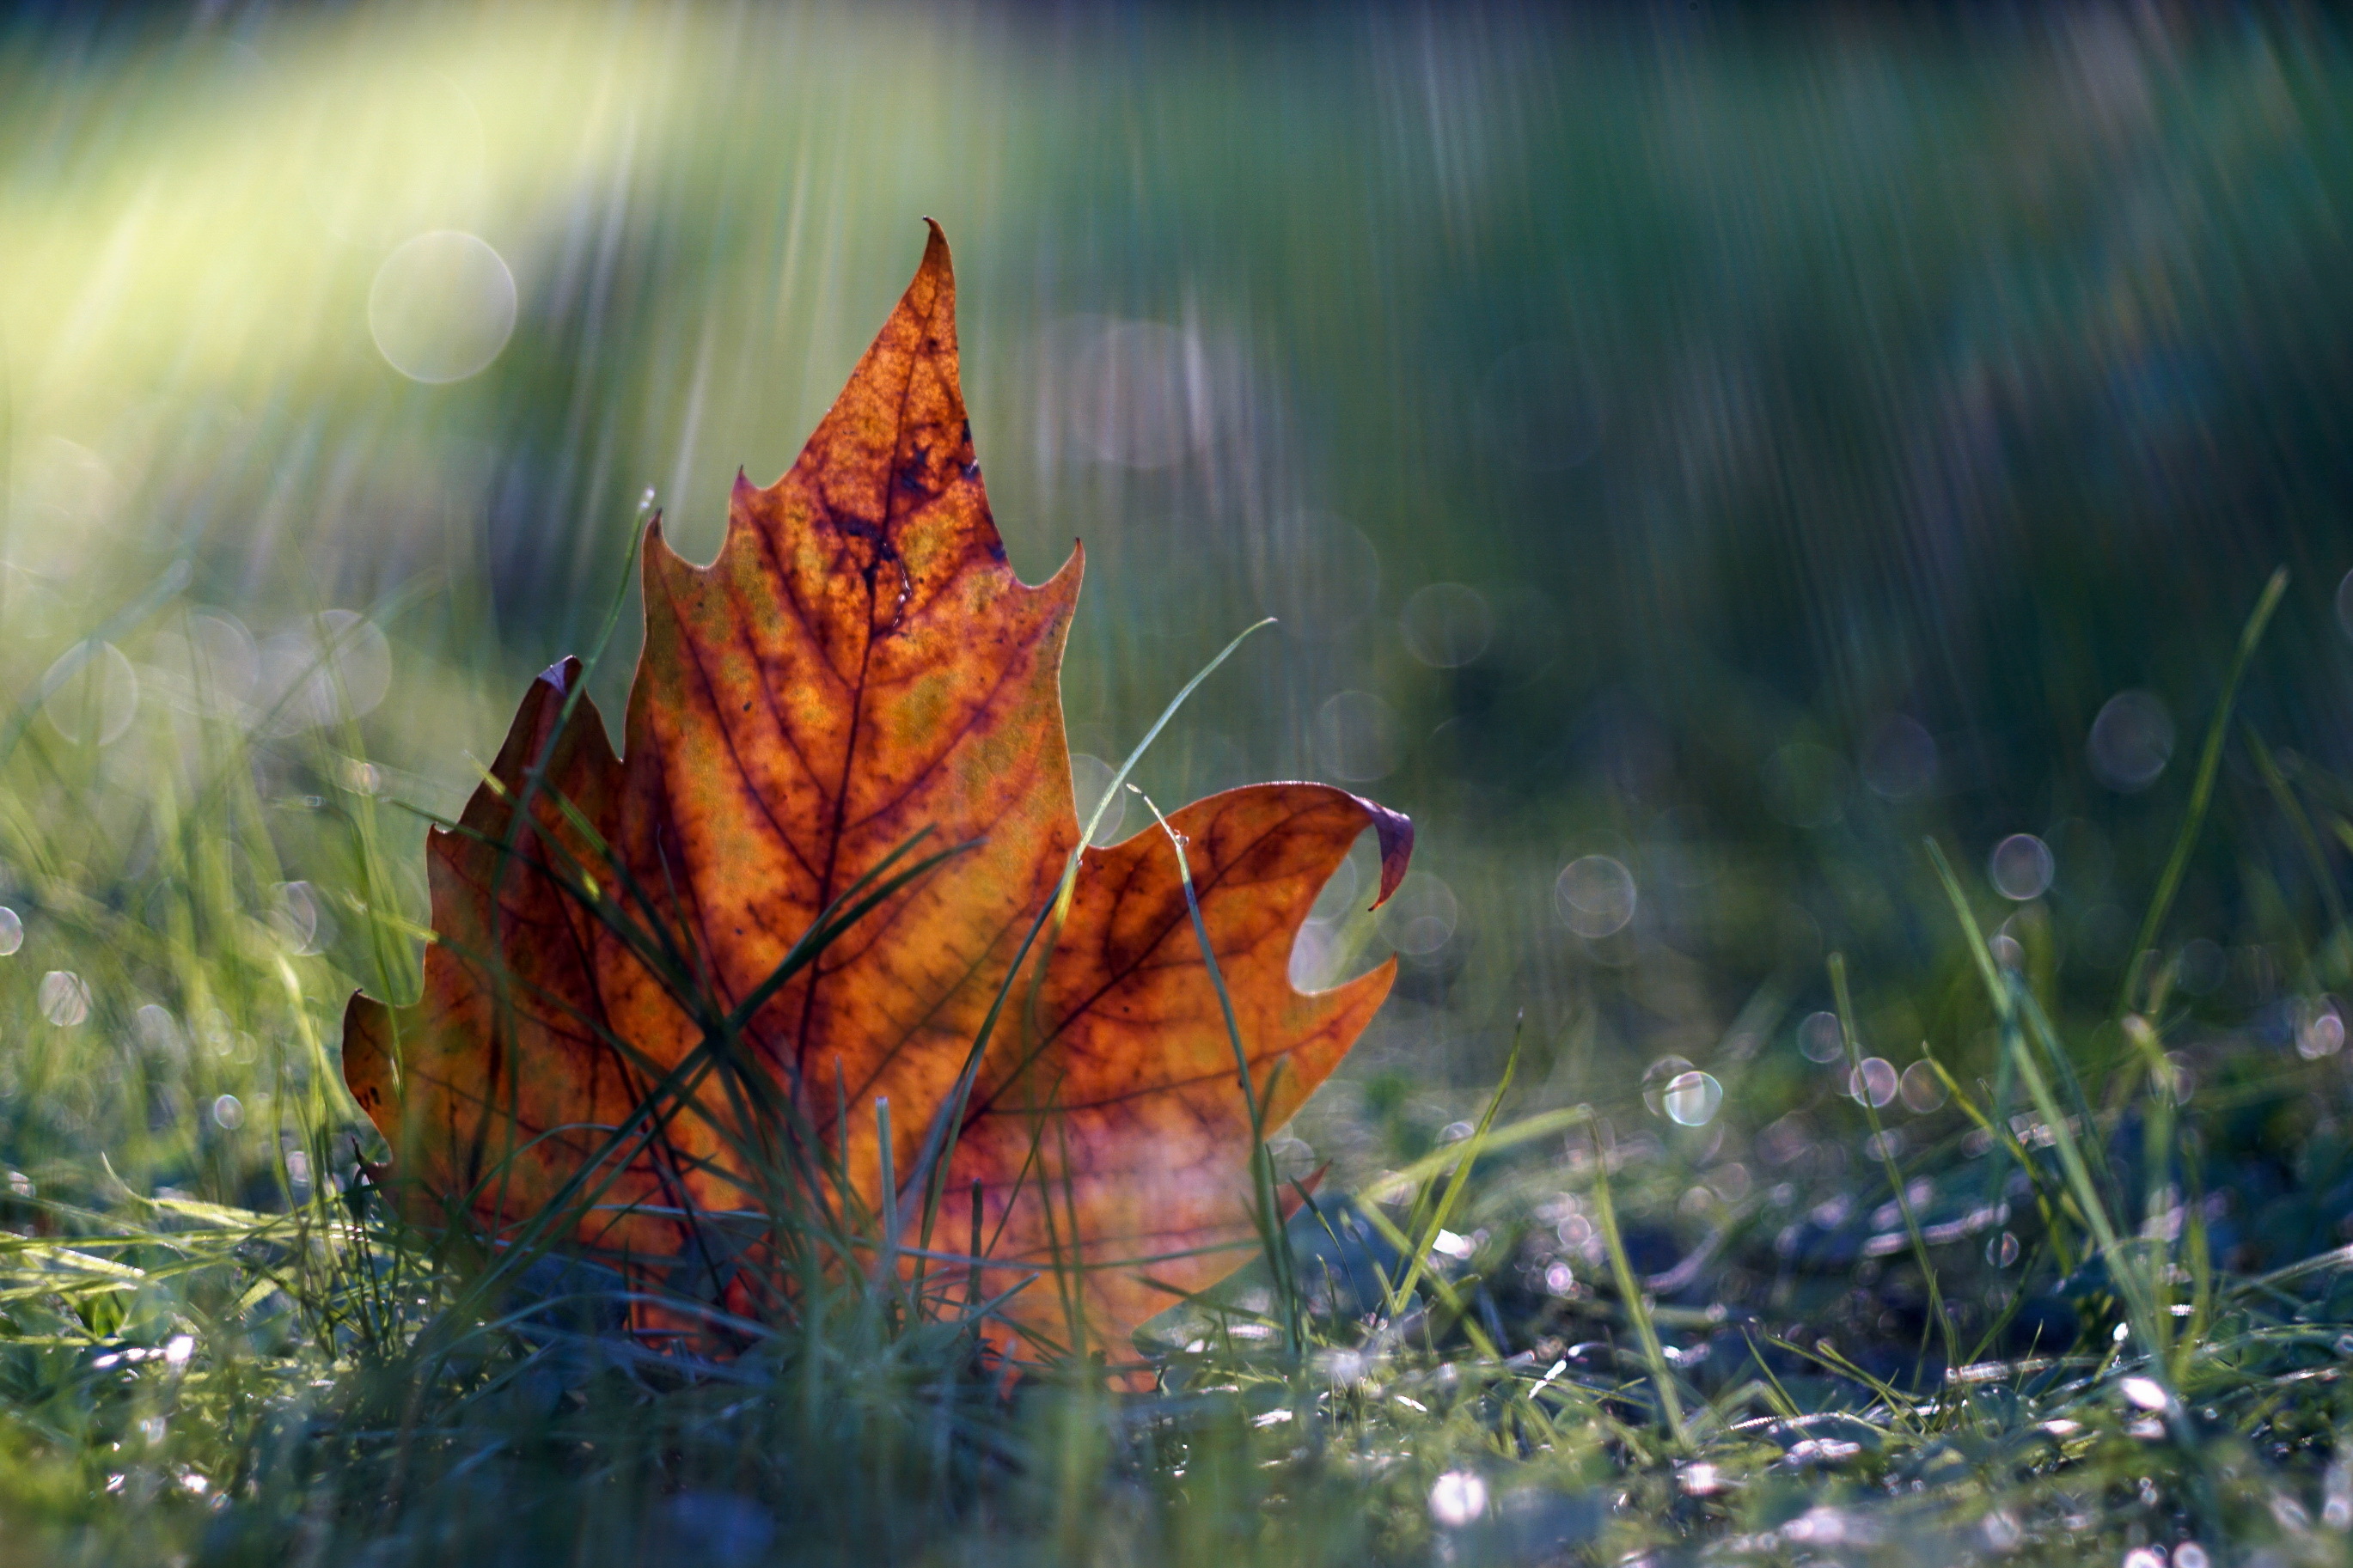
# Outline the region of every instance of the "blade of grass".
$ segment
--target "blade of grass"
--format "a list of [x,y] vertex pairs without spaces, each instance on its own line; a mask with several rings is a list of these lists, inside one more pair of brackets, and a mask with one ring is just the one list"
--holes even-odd
[[[1932,1056],[1926,1058],[1955,1105],[1989,1139],[1989,1146],[2000,1146],[2026,1175],[2044,1223],[2045,1229],[2060,1257],[2062,1274],[2073,1271],[2072,1253],[2064,1246],[2057,1226],[2052,1198],[2042,1175],[2009,1126],[1991,1120],[1986,1111],[1978,1106],[1942,1062]],[[1999,1194],[1986,1205],[1990,1211],[1999,1209]]]
[[2209,725],[2193,781],[2189,805],[2132,948],[2126,973],[2110,1013],[2118,1017],[2128,1011],[2175,896],[2204,821],[2218,773],[2232,713],[2243,677],[2269,621],[2284,595],[2290,577],[2284,565],[2270,577],[2243,628],[2214,715]]
[[[612,1131],[594,1158],[582,1163],[476,1282],[470,1295],[478,1300],[538,1256],[562,1233],[566,1218],[583,1213],[616,1183],[679,1110],[691,1105],[694,1088],[717,1056],[720,1041],[716,1031],[707,1032],[692,1051],[665,1073],[649,1062],[638,1062],[640,1069],[657,1075],[628,1119]],[[770,977],[770,987],[781,985],[874,909],[956,850],[942,851],[892,877],[885,874],[925,836],[920,831],[846,889],[796,943]],[[582,1019],[627,1058],[635,1059],[635,1052],[592,1019]],[[635,1137],[638,1144],[625,1160],[613,1159]],[[749,1146],[738,1146],[737,1158],[748,1161],[757,1158]],[[596,900],[585,900],[603,917],[607,914]],[[477,963],[495,963],[495,955],[477,955]],[[724,1139],[728,1130],[714,1128]]]
[[[976,1032],[950,1092],[935,1110],[906,1182],[911,1193],[901,1206],[912,1208],[914,1191],[922,1194],[921,1245],[928,1247],[944,1189],[955,1142],[980,1069],[1006,1005],[1040,935],[1066,911],[1086,847],[1133,769],[1193,693],[1255,632],[1274,621],[1267,616],[1237,635],[1177,691],[1115,772],[1068,856],[1054,897],[1039,910],[1018,945]],[[1042,973],[1045,953],[1034,961]]]
[[1525,1012],[1517,1018],[1504,1069],[1472,1133],[1449,1151],[1457,1156],[1456,1167],[1441,1196],[1431,1210],[1407,1256],[1405,1272],[1394,1293],[1400,1299],[1409,1299],[1414,1286],[1424,1270],[1429,1251],[1440,1231],[1445,1228],[1462,1195],[1478,1158],[1485,1150],[1487,1138],[1517,1068],[1523,1043]]
[[[1446,1310],[1457,1318],[1476,1352],[1482,1356],[1496,1357],[1500,1352],[1472,1317],[1453,1283],[1433,1270],[1427,1277],[1430,1287]],[[1359,1211],[1379,1237],[1403,1256],[1410,1252],[1413,1244],[1407,1234],[1376,1206],[1361,1206]],[[1393,1295],[1388,1307],[1388,1317],[1392,1329],[1411,1311],[1411,1301]],[[1387,1279],[1377,1269],[1376,1273],[1387,1289]]]
[[1863,1079],[1862,1048],[1842,952],[1829,954],[1828,967],[1856,1095],[1873,1134],[1873,1142],[1902,1217],[1914,1258],[1923,1276],[1928,1298],[1930,1322],[1924,1324],[1919,1356],[1924,1363],[1931,1323],[1941,1335],[1948,1367],[1957,1363],[1957,1332],[1943,1298],[1937,1272],[1931,1258],[1902,1171],[1889,1144],[1877,1108]]
[[[1253,1190],[1253,1215],[1282,1316],[1285,1351],[1297,1355],[1304,1345],[1304,1311],[1297,1286],[1295,1263],[1278,1201],[1271,1151],[1267,1147],[1263,1103],[1252,1079],[1247,1047],[1203,917],[1189,868],[1186,844],[1148,795],[1136,791],[1167,837],[1176,858],[1187,912],[1202,960],[1219,1002],[1251,1130],[1250,1170]],[[1270,1072],[1268,1089],[1271,1094],[1275,1076],[1284,1064],[1279,1058]]]
[[2349,937],[2347,911],[2321,840],[2309,816],[2272,752],[2252,723],[2242,721],[2242,733],[2266,787],[2290,824],[2329,915],[2329,931],[2318,947],[2325,968],[2332,953],[2341,953]]
[[[2031,1161],[2009,1131],[2010,1107],[2017,1059],[2021,1053],[2020,1028],[2008,987],[2001,982],[2000,970],[1968,906],[1967,896],[1940,844],[1931,836],[1922,842],[1960,925],[1967,946],[1995,1012],[1999,1042],[1994,1098],[1989,1126],[2031,1179],[2040,1184]],[[1985,1202],[1989,1208],[1998,1203],[2004,1179],[1999,1165],[1989,1167]],[[1946,1074],[1947,1084],[1957,1095],[1957,1088]]]
[[2137,1016],[2127,1016],[2123,1024],[2124,1034],[2144,1063],[2146,1085],[2143,1134],[2144,1191],[2138,1244],[2144,1254],[2153,1301],[2152,1328],[2157,1335],[2156,1352],[2170,1361],[2172,1347],[2172,1321],[2167,1247],[2157,1228],[2162,1217],[2161,1207],[2168,1192],[2180,1198],[2170,1179],[2176,1147],[2177,1108],[2172,1092],[2172,1070],[2152,1026]]
[[2022,1025],[2026,1037],[2040,1048],[2050,1068],[2065,1105],[2084,1131],[2084,1148],[2086,1161],[2101,1192],[2108,1197],[2111,1209],[2121,1207],[2121,1196],[2107,1163],[2100,1126],[2070,1055],[2032,990],[2021,981],[2016,986],[2017,1005],[2012,1016]]
[[[2031,1051],[2004,1034],[2019,1077],[2052,1141],[2066,1184],[2093,1237],[2097,1254],[2104,1258],[2126,1300],[2135,1329],[2145,1346],[2157,1347],[2152,1295],[2131,1258],[2125,1254],[2073,1129]],[[2005,976],[1994,963],[1959,885],[1939,847],[1931,839],[1928,845],[1936,868],[2000,1016],[2006,1021],[2018,1017],[2026,1001],[2022,986],[2014,975]],[[2086,1135],[2096,1131],[2087,1124]]]
[[1593,1124],[1594,1188],[1597,1224],[1603,1237],[1616,1286],[1634,1327],[1644,1360],[1657,1392],[1672,1449],[1679,1455],[1688,1450],[1688,1441],[1672,1373],[1660,1341],[1649,1301],[1633,1269],[1617,1222],[1608,1172],[1609,1151],[1606,1124],[1597,1119]]

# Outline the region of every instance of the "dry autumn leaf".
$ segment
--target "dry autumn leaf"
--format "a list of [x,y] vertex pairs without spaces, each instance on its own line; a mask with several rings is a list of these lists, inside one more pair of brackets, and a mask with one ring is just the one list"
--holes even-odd
[[[344,1021],[345,1079],[392,1146],[407,1211],[511,1242],[558,1219],[574,1242],[687,1296],[748,1316],[790,1301],[797,1230],[812,1222],[867,1250],[1007,1300],[999,1315],[1043,1347],[1119,1346],[1140,1321],[1231,1271],[1253,1232],[1252,1126],[1227,1024],[1187,910],[1172,838],[1158,826],[1082,856],[1056,921],[1056,896],[1080,837],[1059,699],[1059,666],[1081,579],[1082,553],[1036,588],[1012,573],[985,498],[959,386],[949,251],[936,226],[912,284],[791,470],[766,490],[738,479],[717,560],[691,565],[649,528],[641,572],[647,630],[617,758],[569,659],[533,681],[497,761],[457,826],[428,841],[434,927],[421,1001],[397,1009],[356,994]],[[1268,784],[1222,793],[1172,813],[1270,1131],[1330,1073],[1388,991],[1390,964],[1319,994],[1293,991],[1287,961],[1311,902],[1364,828],[1377,833],[1383,900],[1402,877],[1412,835],[1405,817],[1321,784]],[[916,876],[920,855],[957,847]]]

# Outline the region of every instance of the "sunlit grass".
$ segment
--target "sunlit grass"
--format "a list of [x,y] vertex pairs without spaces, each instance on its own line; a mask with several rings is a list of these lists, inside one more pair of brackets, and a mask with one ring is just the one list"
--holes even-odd
[[[950,1559],[1190,1562],[1624,1560],[1629,1554],[1915,1562],[1925,1553],[2074,1562],[2146,1549],[2330,1562],[2353,1518],[2353,1474],[2336,1452],[2341,1366],[2353,1349],[2353,1249],[2250,1271],[2215,1237],[2255,1221],[2235,1195],[2264,1156],[2233,1123],[2253,1110],[2316,1116],[2296,1179],[2324,1209],[2347,1158],[2341,1017],[2312,1011],[2288,1057],[2228,1032],[2171,1053],[2179,955],[2135,981],[2123,1026],[2063,1038],[2035,991],[2029,936],[1997,952],[1955,877],[1944,937],[1996,1027],[1989,1079],[1944,1069],[1890,1138],[1844,973],[1832,961],[1846,1093],[1765,1127],[1736,1044],[1697,1069],[1531,1111],[1512,1078],[1418,1160],[1366,1099],[1357,1136],[1388,1146],[1390,1174],[1303,1203],[1271,1258],[1151,1327],[1158,1392],[1108,1394],[1088,1364],[1006,1363],[948,1292],[931,1309],[860,1270],[830,1275],[725,1361],[658,1353],[634,1340],[619,1280],[552,1255],[521,1268],[408,1228],[355,1175],[373,1138],[343,1095],[332,1053],[350,986],[413,987],[383,784],[332,709],[279,738],[266,703],[143,707],[150,744],[66,740],[80,719],[37,712],[9,762],[8,859],[29,940],[11,957],[5,1316],[8,1500],[29,1551],[263,1562],[313,1550],[383,1562]],[[1758,1170],[1716,1158],[1736,1120]],[[315,869],[285,880],[281,845]]]

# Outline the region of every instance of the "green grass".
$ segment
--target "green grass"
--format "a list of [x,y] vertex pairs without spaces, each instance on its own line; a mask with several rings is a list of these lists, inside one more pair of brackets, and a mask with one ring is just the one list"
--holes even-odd
[[[720,1363],[650,1352],[626,1335],[618,1281],[549,1253],[499,1260],[404,1225],[353,1180],[370,1134],[343,1094],[332,1052],[351,986],[414,987],[400,851],[348,725],[312,728],[301,761],[257,755],[248,721],[151,710],[143,747],[69,743],[52,706],[16,725],[0,816],[28,944],[5,963],[8,1237],[0,1240],[0,1553],[32,1561],[1398,1563],[2123,1559],[2145,1545],[2179,1563],[2341,1562],[2353,1513],[2344,1368],[2353,1363],[2353,1247],[2336,1250],[2353,1156],[2353,1098],[2316,987],[2342,984],[2343,930],[2315,931],[2301,1051],[2180,1002],[2178,955],[2136,963],[2126,1013],[2057,1026],[2029,921],[2000,952],[1939,847],[1924,846],[1947,897],[1932,1092],[1875,1105],[1841,1094],[1765,1092],[1791,1032],[1755,1018],[1705,1065],[1726,1098],[1688,1128],[1629,1089],[1549,1107],[1508,1068],[1475,1121],[1435,1130],[1441,1106],[1374,1093],[1324,1110],[1383,1156],[1351,1197],[1327,1185],[1229,1287],[1153,1324],[1156,1392],[1110,1394],[1092,1366],[1001,1363],[959,1291],[920,1297],[834,1268]],[[1867,1017],[1836,954],[1829,965],[1847,1071],[1866,1081]],[[290,892],[278,867],[292,820],[308,864],[343,868]],[[2204,768],[2170,866],[2197,838]]]
[[[0,41],[0,899],[24,924],[0,984],[0,1560],[226,1563],[1091,1561],[1102,1563],[2014,1561],[2291,1564],[2347,1556],[2353,1343],[2353,1054],[2329,1046],[2353,982],[2346,525],[2353,53],[2327,11],[2065,10],[2036,19],[1493,7],[1450,26],[1388,12],[521,5],[12,17]],[[1260,1194],[1329,1162],[1324,1185],[1220,1300],[1152,1324],[1161,1391],[1113,1396],[1075,1368],[1004,1378],[946,1295],[813,1289],[723,1366],[635,1354],[606,1279],[478,1262],[347,1194],[367,1140],[334,1061],[345,997],[411,994],[425,924],[421,815],[455,816],[532,670],[588,641],[653,484],[682,550],[709,552],[729,474],[781,471],[913,266],[924,212],[956,240],[967,394],[1008,549],[1037,578],[1083,536],[1090,576],[1064,678],[1075,750],[1115,760],[1237,624],[1282,614],[1158,740],[1133,777],[1164,805],[1250,777],[1333,776],[1415,816],[1421,847],[1395,916],[1316,921],[1322,974],[1405,949],[1398,990],[1347,1067],[1261,1156]],[[369,334],[371,280],[406,235],[477,231],[512,265],[522,316],[491,367],[447,387],[398,379]],[[390,650],[385,700],[353,721],[189,692],[188,638],[233,609],[267,642],[329,605],[364,608]],[[2122,690],[2161,698],[2182,743],[2153,784],[2117,789],[2085,752],[2096,714]],[[1592,855],[1631,875],[1635,919],[1586,930],[1555,879]],[[2057,855],[2039,897],[1999,896],[1987,853],[2025,829]],[[1928,739],[1931,767],[1887,784],[1871,759],[1888,733]],[[2294,574],[2267,627],[2246,623],[2280,563]],[[110,741],[112,658],[141,690]],[[1901,1075],[1882,1106],[1841,1092],[1875,1071]]]

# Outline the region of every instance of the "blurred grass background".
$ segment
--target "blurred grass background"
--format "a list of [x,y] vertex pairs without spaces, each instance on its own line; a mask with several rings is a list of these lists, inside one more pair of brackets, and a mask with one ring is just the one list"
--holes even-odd
[[[2353,452],[2352,57],[2334,13],[2148,5],[2012,10],[1088,7],[215,5],[142,10],[20,9],[0,26],[0,1220],[28,1230],[132,1191],[280,1208],[354,1155],[332,1054],[351,985],[406,994],[425,908],[417,805],[454,816],[533,672],[592,638],[650,500],[688,555],[713,551],[737,467],[764,484],[787,465],[915,265],[927,214],[956,244],[965,385],[1000,529],[1032,580],[1085,541],[1089,576],[1063,684],[1082,792],[1234,631],[1273,613],[1140,770],[1163,805],[1257,777],[1324,777],[1411,813],[1421,835],[1413,879],[1377,921],[1336,888],[1300,945],[1303,982],[1402,953],[1397,995],[1297,1132],[1345,1191],[1460,1132],[1527,1016],[1514,1110],[1592,1102],[1622,1133],[1636,1262],[1683,1280],[1678,1333],[1746,1305],[1863,1343],[1910,1340],[1876,1294],[1879,1158],[1982,1156],[1921,1053],[1986,1097],[1995,1021],[1919,846],[1934,834],[2125,1132],[2135,1056],[2109,1022],[2244,619],[2276,567],[2290,583],[2242,689],[2211,816],[2158,943],[2163,1043],[2200,1123],[2220,1263],[2248,1271],[2349,1240],[2343,872],[2353,846]],[[1602,1243],[1546,1149],[1482,1270],[1518,1326],[1593,1305]],[[2030,1326],[2068,1312],[1971,1174],[1914,1199],[1969,1242],[1946,1282],[1973,1334],[2031,1289]],[[1887,1137],[1866,1143],[1823,963],[1846,953]],[[71,1328],[99,1337],[198,1300],[156,1297]],[[36,1357],[0,1367],[19,1409],[51,1374]],[[2183,1194],[2128,1171],[2177,1227]],[[596,693],[619,711],[627,647]]]
[[[2353,650],[2331,603],[2348,549],[2348,59],[2339,28],[2316,16],[2090,6],[2037,17],[1687,9],[1252,12],[422,5],[23,16],[0,48],[0,317],[8,496],[0,671],[16,694],[179,563],[187,584],[107,634],[115,648],[53,700],[131,714],[103,747],[47,720],[25,730],[18,823],[87,825],[61,875],[103,903],[142,874],[154,773],[189,745],[188,709],[259,725],[254,884],[348,889],[349,784],[453,811],[533,670],[587,641],[650,490],[688,554],[713,550],[736,467],[764,483],[786,465],[911,269],[926,213],[958,243],[967,390],[1002,531],[1033,579],[1085,540],[1090,579],[1064,680],[1075,751],[1116,758],[1183,673],[1261,613],[1282,616],[1145,766],[1163,800],[1266,776],[1333,778],[1411,812],[1423,833],[1417,886],[1374,941],[1409,948],[1409,977],[1358,1068],[1465,1086],[1492,1079],[1510,1016],[1524,1006],[1564,1095],[1592,1096],[1619,1054],[1706,1056],[1760,982],[1791,975],[1782,1025],[1809,1012],[1825,946],[1848,949],[1869,986],[1909,987],[1933,958],[1920,834],[1941,832],[1970,863],[2021,831],[2051,847],[2046,913],[2062,987],[2111,994],[2240,618],[2276,564],[2295,580],[2246,700],[2289,770],[2343,768]],[[2209,941],[2247,1000],[2303,979],[2272,946],[2320,896],[2252,767],[2234,752],[2221,834],[2197,861],[2176,935]],[[10,983],[46,973],[57,923],[33,895]],[[368,616],[322,676],[320,611]],[[1319,927],[1302,973],[1329,972],[1355,944]],[[2103,764],[2094,721],[2125,691],[2128,701]],[[1574,861],[1595,878],[1582,912],[1555,879]],[[94,995],[100,1025],[120,1030],[136,998]],[[366,976],[357,920],[331,955]],[[385,825],[413,868],[414,821]],[[618,710],[626,656],[597,695]]]

